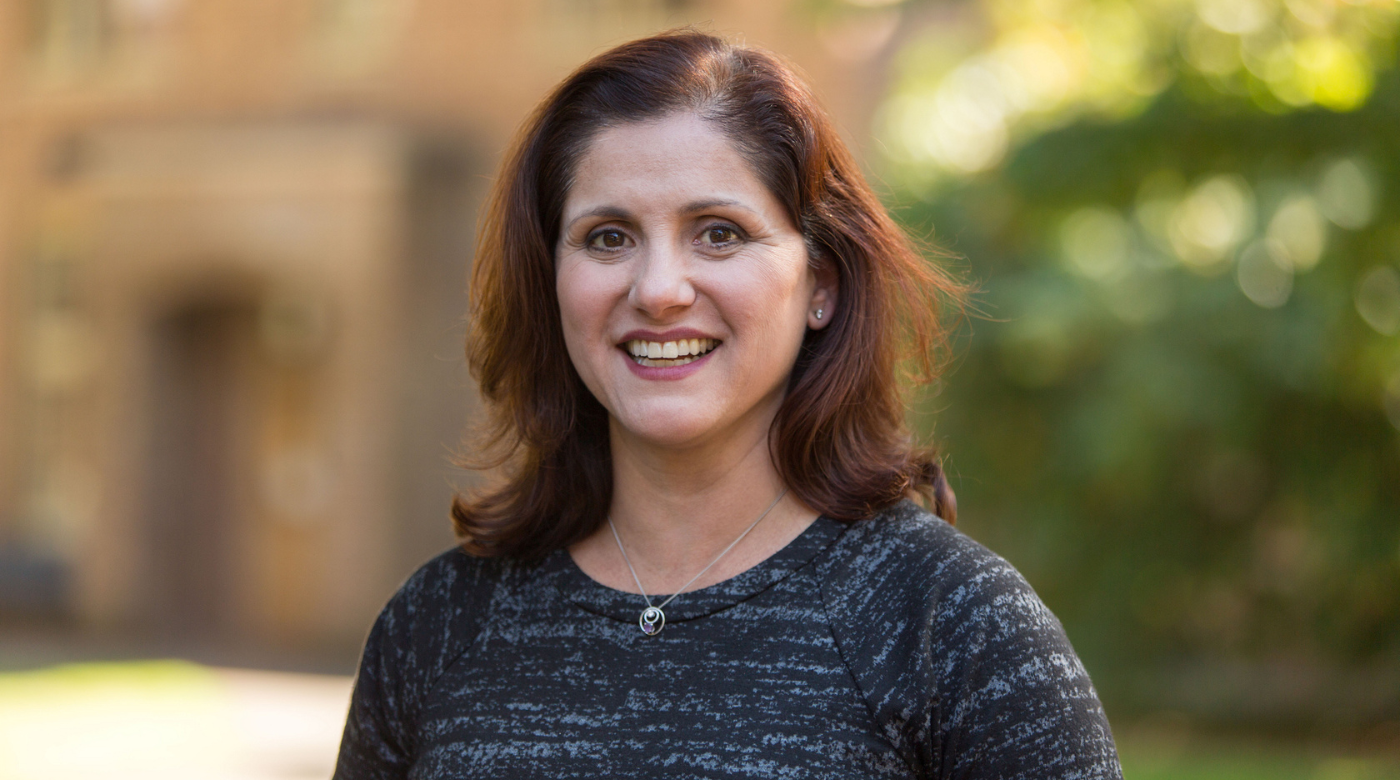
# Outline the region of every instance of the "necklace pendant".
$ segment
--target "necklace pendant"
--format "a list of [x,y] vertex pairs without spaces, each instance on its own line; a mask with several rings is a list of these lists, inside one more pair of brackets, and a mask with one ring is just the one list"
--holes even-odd
[[639,625],[642,632],[647,636],[654,636],[660,633],[665,624],[665,616],[661,609],[653,606],[649,606],[640,614]]

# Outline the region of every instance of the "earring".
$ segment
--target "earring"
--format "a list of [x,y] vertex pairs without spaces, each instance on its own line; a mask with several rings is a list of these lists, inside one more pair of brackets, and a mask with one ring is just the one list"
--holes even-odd
[[815,318],[819,321],[823,319],[823,315],[824,313],[823,309],[819,308],[815,312]]

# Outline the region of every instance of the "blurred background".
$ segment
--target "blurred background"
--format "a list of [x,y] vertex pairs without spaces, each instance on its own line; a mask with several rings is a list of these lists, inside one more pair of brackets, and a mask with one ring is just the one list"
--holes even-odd
[[511,132],[548,88],[590,55],[630,38],[689,22],[785,54],[807,73],[898,219],[980,289],[942,385],[917,396],[914,423],[941,444],[959,501],[962,529],[1017,564],[1063,621],[1109,708],[1129,778],[1400,778],[1400,92],[1398,0],[202,0],[0,0],[0,778],[135,777],[299,778],[329,775],[359,645],[379,607],[414,567],[453,543],[446,512],[452,491],[474,481],[448,463],[477,405],[460,353],[475,212]]

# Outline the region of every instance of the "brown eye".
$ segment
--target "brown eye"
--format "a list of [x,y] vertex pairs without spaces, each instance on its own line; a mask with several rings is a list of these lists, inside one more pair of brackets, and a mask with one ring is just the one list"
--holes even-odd
[[705,236],[707,243],[714,245],[724,244],[733,241],[738,237],[737,233],[733,228],[721,225],[712,227],[707,229]]
[[625,234],[617,230],[604,230],[593,235],[590,240],[590,244],[595,248],[607,250],[614,250],[623,248],[626,244],[626,238]]

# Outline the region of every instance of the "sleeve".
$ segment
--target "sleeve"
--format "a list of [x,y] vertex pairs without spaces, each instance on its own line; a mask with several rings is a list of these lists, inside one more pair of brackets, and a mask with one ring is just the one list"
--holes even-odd
[[1014,567],[943,522],[908,504],[893,517],[860,522],[837,547],[823,585],[823,596],[837,645],[871,711],[878,730],[919,777],[949,780],[1122,780],[1110,728],[1088,676],[1057,621]]
[[395,605],[391,602],[381,613],[368,636],[358,668],[333,780],[384,780],[407,777],[412,755],[410,714],[405,706],[400,670],[395,668],[396,652],[386,638],[393,633]]
[[493,595],[499,566],[452,550],[427,563],[404,584],[382,611],[368,635],[359,665],[333,780],[388,780],[407,778],[418,753],[417,734],[420,715],[438,679],[448,667],[467,652],[484,620]]
[[1055,616],[1047,609],[1021,575],[1003,560],[980,548],[969,553],[970,577],[940,598],[932,615],[930,650],[941,707],[938,712],[935,761],[942,777],[969,780],[976,778],[1010,778],[1121,779],[1121,770],[1107,719],[1088,675]]

